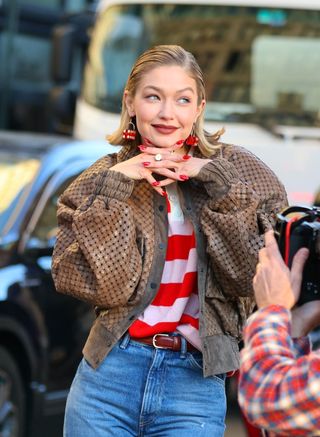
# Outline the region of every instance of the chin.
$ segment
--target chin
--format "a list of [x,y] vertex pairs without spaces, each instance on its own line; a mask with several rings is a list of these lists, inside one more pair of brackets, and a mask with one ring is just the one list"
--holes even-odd
[[145,143],[147,144],[148,143],[144,140],[147,139],[153,144],[158,147],[165,148],[172,148],[172,147],[177,141],[181,140],[181,138],[175,135],[176,136],[156,135],[142,135],[142,139],[143,138]]
[[156,137],[158,138],[154,138],[154,144],[156,144],[160,147],[165,148],[172,148],[172,147],[179,139],[180,138],[164,137]]

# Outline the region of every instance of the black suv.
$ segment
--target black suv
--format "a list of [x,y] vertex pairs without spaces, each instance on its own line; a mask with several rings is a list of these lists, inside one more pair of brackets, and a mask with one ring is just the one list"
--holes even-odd
[[102,155],[112,152],[115,148],[104,143],[80,142],[41,136],[12,136],[8,134],[0,137],[0,436],[13,437],[61,437],[63,413],[69,386],[81,357],[81,351],[93,318],[93,310],[82,302],[56,293],[51,276],[51,257],[57,228],[56,217],[56,206],[57,198],[76,176]]

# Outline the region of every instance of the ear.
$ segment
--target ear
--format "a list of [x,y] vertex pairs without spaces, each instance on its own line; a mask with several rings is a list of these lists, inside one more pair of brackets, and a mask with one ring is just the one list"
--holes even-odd
[[133,103],[133,99],[131,95],[129,94],[128,90],[125,90],[124,93],[124,100],[129,116],[132,117],[135,115],[134,105]]
[[197,109],[197,118],[203,113],[206,103],[206,101],[207,100],[203,99],[202,100],[198,106]]

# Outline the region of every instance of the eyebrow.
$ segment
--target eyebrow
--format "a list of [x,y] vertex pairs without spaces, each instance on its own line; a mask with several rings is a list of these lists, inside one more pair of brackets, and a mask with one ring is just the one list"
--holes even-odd
[[[176,94],[182,93],[187,91],[191,91],[194,95],[194,91],[193,88],[189,87],[187,87],[177,91]],[[158,92],[162,92],[161,88],[156,87],[156,86],[151,85],[147,85],[143,88],[145,89],[149,88],[154,90]]]

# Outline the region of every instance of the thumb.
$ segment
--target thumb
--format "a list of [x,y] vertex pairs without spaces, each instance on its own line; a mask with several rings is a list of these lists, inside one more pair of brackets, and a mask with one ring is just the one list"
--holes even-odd
[[306,248],[302,248],[298,250],[293,259],[290,276],[291,277],[291,281],[293,292],[297,299],[301,291],[300,290],[302,281],[303,269],[307,259],[309,255],[309,250]]
[[269,258],[277,259],[278,260],[282,260],[282,257],[278,246],[277,241],[274,235],[274,231],[273,230],[269,230],[264,234],[266,252]]

